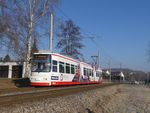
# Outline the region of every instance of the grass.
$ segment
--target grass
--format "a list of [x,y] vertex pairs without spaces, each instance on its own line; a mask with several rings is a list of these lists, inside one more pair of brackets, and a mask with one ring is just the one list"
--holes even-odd
[[0,78],[0,89],[4,89],[15,88],[15,86],[13,82],[11,82],[15,79],[4,78]]
[[14,79],[4,78],[0,78],[0,89],[7,89],[19,87],[26,87],[30,85],[30,82],[28,78],[15,79],[13,78]]

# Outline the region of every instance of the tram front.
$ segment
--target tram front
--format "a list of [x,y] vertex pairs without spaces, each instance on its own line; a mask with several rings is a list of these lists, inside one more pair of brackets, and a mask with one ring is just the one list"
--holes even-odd
[[40,54],[36,53],[35,55],[34,53],[32,60],[32,64],[31,64],[32,66],[30,79],[32,87],[33,86],[50,86],[51,84],[50,77],[51,73],[50,75],[51,69],[51,55],[49,54]]

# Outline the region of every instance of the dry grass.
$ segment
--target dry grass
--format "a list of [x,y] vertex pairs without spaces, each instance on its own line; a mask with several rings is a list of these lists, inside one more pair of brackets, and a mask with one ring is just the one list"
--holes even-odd
[[14,79],[4,78],[0,78],[0,90],[5,89],[10,89],[20,87],[28,87],[30,84],[30,82],[28,78]]
[[13,82],[14,79],[2,78],[0,78],[0,89],[5,89],[16,88],[16,87]]

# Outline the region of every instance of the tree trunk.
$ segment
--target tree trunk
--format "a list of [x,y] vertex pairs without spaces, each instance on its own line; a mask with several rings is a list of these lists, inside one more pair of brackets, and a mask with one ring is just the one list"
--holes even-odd
[[25,69],[25,73],[24,77],[29,77],[31,74],[31,64],[30,59],[31,61],[31,55],[30,57],[31,53],[31,44],[32,38],[33,24],[34,20],[33,22],[34,17],[34,13],[33,13],[35,2],[35,0],[29,0],[30,10],[30,16],[29,31],[29,35],[28,39],[27,48],[28,49],[27,52],[26,62]]

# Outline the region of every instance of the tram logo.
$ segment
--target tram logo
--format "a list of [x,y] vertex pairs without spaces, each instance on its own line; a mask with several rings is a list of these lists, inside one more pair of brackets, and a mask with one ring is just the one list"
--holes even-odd
[[51,76],[51,80],[58,80],[60,78],[57,76]]

